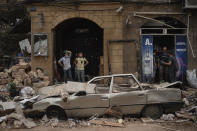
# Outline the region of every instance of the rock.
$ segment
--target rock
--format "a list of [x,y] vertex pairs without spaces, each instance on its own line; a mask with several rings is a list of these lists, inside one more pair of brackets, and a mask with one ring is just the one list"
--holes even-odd
[[141,121],[144,123],[150,123],[154,122],[154,120],[150,118],[141,118]]
[[45,115],[42,117],[42,122],[44,122],[45,123],[49,121],[48,117]]
[[18,120],[14,120],[14,128],[21,128],[23,124],[22,122]]
[[33,87],[36,88],[47,87],[48,86],[50,82],[48,81],[44,81],[46,82],[33,83]]
[[8,114],[7,119],[15,118],[14,119],[19,121],[24,124],[25,127],[28,128],[32,128],[36,126],[35,122],[31,121],[33,120],[27,119],[23,116],[24,115],[13,113],[9,115]]
[[0,126],[3,128],[6,128],[7,125],[5,121],[3,121]]
[[24,86],[31,86],[32,84],[31,80],[28,76],[28,78],[24,79]]
[[167,121],[171,121],[175,120],[175,115],[173,114],[163,114],[160,119]]
[[37,74],[38,78],[43,78],[44,77],[44,73],[39,69],[37,69]]
[[58,126],[59,120],[56,118],[54,118],[50,120],[50,123],[52,124],[50,124],[52,128],[54,128]]
[[175,115],[180,118],[188,119],[194,121],[196,120],[196,116],[193,116],[186,112],[183,113],[175,112]]
[[189,100],[188,102],[187,98],[183,98],[183,101],[186,106],[189,106]]
[[118,119],[118,123],[122,124],[123,123],[123,119]]
[[7,78],[9,77],[8,73],[2,72],[0,72],[0,79]]
[[5,116],[3,115],[9,114],[15,111],[15,102],[11,101],[9,102],[0,102],[0,116]]
[[47,76],[43,76],[42,79],[44,81],[49,81],[49,77]]

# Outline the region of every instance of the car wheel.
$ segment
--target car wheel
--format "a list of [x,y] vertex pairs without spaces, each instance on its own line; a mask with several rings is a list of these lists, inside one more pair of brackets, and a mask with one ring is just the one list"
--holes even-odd
[[160,118],[163,113],[163,108],[159,105],[148,105],[150,106],[146,106],[143,110],[142,113],[142,117],[149,117],[153,119],[157,119]]
[[57,106],[50,106],[52,107],[48,107],[46,113],[46,114],[49,119],[53,118],[57,118],[61,120],[62,120],[66,119],[66,115],[63,109]]

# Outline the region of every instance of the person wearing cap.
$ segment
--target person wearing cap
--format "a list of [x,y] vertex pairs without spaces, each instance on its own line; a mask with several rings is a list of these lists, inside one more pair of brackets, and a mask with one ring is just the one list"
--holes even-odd
[[64,52],[64,56],[63,57],[59,59],[58,63],[62,68],[63,66],[64,74],[64,82],[67,83],[68,78],[71,82],[73,80],[72,77],[71,66],[70,61],[72,54],[72,52],[70,51],[65,50]]

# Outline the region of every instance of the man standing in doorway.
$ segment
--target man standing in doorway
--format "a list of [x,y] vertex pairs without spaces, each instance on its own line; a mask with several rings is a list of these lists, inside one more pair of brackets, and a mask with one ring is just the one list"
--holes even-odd
[[175,82],[176,78],[176,73],[178,70],[178,63],[176,59],[170,51],[169,54],[169,59],[171,60],[168,60],[172,62],[169,68],[169,74],[170,82]]
[[68,78],[71,82],[72,81],[72,77],[71,66],[70,61],[72,53],[73,52],[65,50],[64,53],[64,57],[61,58],[58,62],[58,63],[62,68],[63,66],[64,74],[64,82],[67,83]]
[[88,62],[86,58],[84,56],[83,58],[83,53],[81,52],[77,55],[79,56],[75,59],[75,63],[77,70],[77,77],[79,82],[84,82],[85,80],[85,68],[88,64]]
[[167,47],[163,47],[162,50],[161,57],[160,55],[159,70],[160,78],[160,82],[163,81],[169,81],[169,68],[172,63],[169,58],[169,53],[168,55]]

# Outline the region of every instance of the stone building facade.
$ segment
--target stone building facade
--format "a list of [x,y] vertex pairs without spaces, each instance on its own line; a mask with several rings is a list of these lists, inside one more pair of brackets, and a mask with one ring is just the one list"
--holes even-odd
[[[189,11],[185,11],[182,6],[182,2],[179,0],[143,0],[130,0],[127,2],[118,1],[114,2],[94,1],[83,1],[79,2],[69,1],[64,2],[51,1],[46,3],[41,1],[37,2],[32,2],[27,0],[26,6],[31,16],[31,20],[32,52],[34,49],[35,40],[34,35],[37,34],[47,34],[48,50],[48,55],[44,56],[35,55],[32,53],[32,66],[34,70],[39,67],[44,69],[45,73],[49,75],[52,83],[54,76],[54,64],[56,60],[57,52],[61,53],[62,49],[57,51],[56,48],[65,47],[66,50],[70,48],[65,46],[55,46],[64,41],[58,41],[59,38],[64,39],[63,36],[57,35],[59,30],[59,34],[63,33],[69,26],[65,22],[72,24],[77,19],[80,24],[80,19],[86,20],[95,24],[95,30],[96,26],[102,30],[100,35],[102,35],[101,41],[99,41],[102,46],[99,50],[103,50],[99,58],[99,75],[114,73],[133,73],[138,72],[141,76],[142,70],[142,45],[143,27],[147,28],[151,28],[147,33],[158,37],[157,30],[155,34],[150,33],[155,30],[154,28],[162,26],[164,32],[162,32],[159,36],[163,36],[163,33],[166,34],[166,29],[171,28],[181,28],[177,32],[187,36],[192,48],[187,44],[187,68],[190,69],[197,68],[197,58],[192,55],[192,50],[194,55],[197,55],[196,41],[197,37],[196,30],[197,29],[195,13]],[[189,30],[188,29],[188,18],[190,18]],[[169,23],[170,19],[174,20],[174,23]],[[170,35],[174,36],[176,35],[176,31]],[[178,27],[179,23],[181,23],[181,27]],[[190,13],[191,17],[187,17]],[[84,30],[79,30],[83,32]]]

